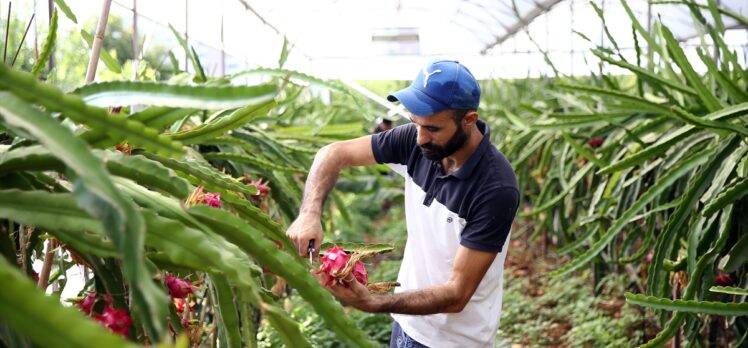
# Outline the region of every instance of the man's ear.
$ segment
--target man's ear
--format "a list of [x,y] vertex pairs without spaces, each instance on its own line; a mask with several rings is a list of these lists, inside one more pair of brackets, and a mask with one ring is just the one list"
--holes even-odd
[[476,110],[471,110],[466,113],[466,114],[464,118],[463,117],[464,126],[469,126],[474,125],[477,121],[479,117],[479,116]]

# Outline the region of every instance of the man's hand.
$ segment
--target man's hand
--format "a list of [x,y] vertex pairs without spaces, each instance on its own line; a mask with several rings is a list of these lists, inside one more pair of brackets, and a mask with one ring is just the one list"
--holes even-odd
[[305,258],[308,257],[307,250],[310,240],[314,239],[314,258],[317,258],[320,251],[320,247],[324,237],[320,219],[320,217],[313,214],[303,214],[302,212],[287,230],[286,234],[296,247],[299,255]]
[[[349,283],[349,288],[340,285],[325,287],[337,297],[355,308],[369,312],[379,312],[418,315],[426,315],[440,313],[457,313],[462,311],[470,300],[496,257],[497,253],[480,251],[460,246],[456,255],[451,276],[445,283],[436,285],[430,287],[391,294],[371,295],[366,287],[353,280]],[[324,284],[323,279],[317,274],[319,281]]]
[[[336,297],[348,305],[360,310],[368,312],[373,311],[373,308],[375,297],[371,295],[366,286],[358,282],[355,277],[351,276],[351,281],[347,282],[348,287],[341,284],[336,284],[324,287],[327,289]],[[313,271],[320,284],[324,286],[324,280],[325,278],[323,274],[316,274],[316,271]]]

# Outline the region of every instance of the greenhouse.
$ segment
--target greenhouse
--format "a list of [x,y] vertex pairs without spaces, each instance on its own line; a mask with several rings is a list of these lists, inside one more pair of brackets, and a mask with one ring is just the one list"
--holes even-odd
[[0,0],[0,239],[0,347],[748,347],[748,0],[398,0],[394,1],[106,0]]

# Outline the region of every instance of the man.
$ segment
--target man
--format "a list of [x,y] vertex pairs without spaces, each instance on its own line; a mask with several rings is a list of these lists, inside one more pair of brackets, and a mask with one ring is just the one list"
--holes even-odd
[[323,238],[320,219],[324,199],[335,183],[339,171],[346,167],[384,163],[405,178],[405,202],[408,237],[398,278],[401,285],[394,294],[371,295],[363,285],[354,281],[347,287],[337,285],[327,288],[336,296],[353,307],[370,312],[389,312],[395,320],[391,342],[391,347],[493,347],[501,310],[503,266],[507,251],[509,231],[518,206],[519,194],[514,172],[505,157],[490,143],[488,126],[478,119],[480,88],[467,68],[455,61],[436,61],[423,68],[410,86],[389,96],[388,100],[401,102],[410,113],[411,123],[377,134],[327,145],[317,153],[308,177],[299,216],[286,232],[298,248],[306,248],[312,238],[317,250]]

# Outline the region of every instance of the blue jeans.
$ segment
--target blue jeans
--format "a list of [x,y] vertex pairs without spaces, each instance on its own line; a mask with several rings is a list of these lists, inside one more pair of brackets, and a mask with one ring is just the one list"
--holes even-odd
[[399,324],[395,321],[393,322],[392,333],[390,343],[390,348],[428,348],[428,347],[418,342],[404,332]]

